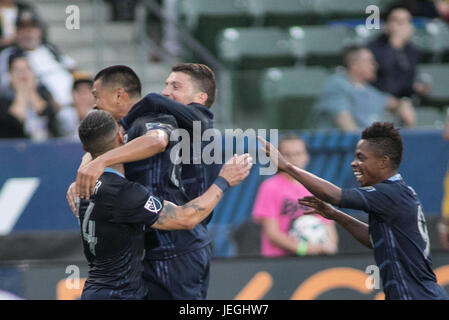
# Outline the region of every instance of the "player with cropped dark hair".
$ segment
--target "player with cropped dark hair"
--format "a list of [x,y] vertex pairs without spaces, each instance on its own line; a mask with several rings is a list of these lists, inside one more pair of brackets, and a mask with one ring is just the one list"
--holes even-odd
[[[380,123],[376,122],[364,130],[355,150],[355,158],[351,165],[354,174],[361,187],[357,188],[343,189],[306,171],[293,166],[285,160],[271,144],[260,138],[264,148],[274,163],[304,185],[315,196],[300,198],[298,203],[316,209],[309,213],[319,214],[328,219],[333,219],[347,230],[362,244],[373,249],[376,263],[379,267],[386,299],[399,299],[403,300],[418,299],[449,299],[444,289],[438,285],[432,267],[429,239],[422,207],[417,195],[411,187],[406,185],[398,171],[402,155],[402,139],[397,129],[390,123]],[[362,210],[368,213],[368,225],[334,208],[330,204],[345,208]]]
[[[240,183],[249,173],[251,166],[248,154],[233,159],[224,165],[215,183],[201,196],[181,206],[157,197],[140,184],[125,179],[123,165],[119,164],[108,167],[97,181],[94,193],[89,200],[79,200],[77,208],[85,256],[89,264],[88,277],[83,289],[82,299],[143,299],[150,289],[143,280],[144,226],[165,230],[191,229],[209,215],[220,199],[227,187]],[[89,114],[79,125],[79,136],[85,150],[95,158],[123,144],[123,137],[114,118],[107,111],[96,111]]]

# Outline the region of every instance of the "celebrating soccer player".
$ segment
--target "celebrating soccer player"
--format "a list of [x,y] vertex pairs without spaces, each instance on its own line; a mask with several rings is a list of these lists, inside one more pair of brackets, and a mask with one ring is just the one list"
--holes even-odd
[[[125,179],[123,164],[109,166],[96,183],[94,193],[89,200],[80,200],[77,207],[85,255],[89,264],[89,271],[82,295],[82,299],[143,299],[147,294],[149,289],[143,278],[144,225],[163,230],[192,229],[209,215],[223,195],[225,190],[241,182],[249,173],[252,164],[249,155],[245,154],[231,159],[223,166],[215,182],[203,195],[180,206],[153,195],[142,185]],[[89,114],[79,126],[79,136],[85,150],[95,158],[123,144],[123,137],[114,118],[107,111],[96,111]]]
[[[361,188],[343,189],[306,171],[293,166],[283,158],[275,147],[260,137],[262,147],[279,169],[285,171],[305,186],[315,196],[299,199],[299,203],[315,209],[311,213],[317,213],[328,219],[333,219],[342,226],[364,245],[373,249],[376,263],[379,267],[386,299],[449,299],[445,290],[437,284],[436,278],[431,266],[430,247],[426,224],[420,201],[414,190],[404,182],[398,170],[402,157],[403,146],[401,136],[393,124],[376,122],[364,130],[355,150],[355,160],[350,164]],[[330,204],[345,208],[362,210],[368,213],[369,222],[366,224],[334,208]]]

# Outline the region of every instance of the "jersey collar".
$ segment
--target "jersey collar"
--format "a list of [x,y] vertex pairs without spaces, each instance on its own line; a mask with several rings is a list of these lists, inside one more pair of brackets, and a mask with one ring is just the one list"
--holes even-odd
[[398,181],[402,180],[402,176],[398,173],[388,179],[386,180],[393,181]]
[[105,168],[104,172],[113,173],[118,175],[122,177],[123,178],[125,178],[123,174],[114,169],[108,167],[106,168]]

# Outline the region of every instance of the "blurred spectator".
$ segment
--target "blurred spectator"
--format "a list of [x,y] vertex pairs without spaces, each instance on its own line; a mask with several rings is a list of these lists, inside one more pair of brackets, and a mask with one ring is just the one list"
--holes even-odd
[[338,71],[325,82],[323,90],[318,98],[315,110],[317,113],[317,124],[319,128],[336,128],[346,131],[357,131],[363,128],[370,126],[373,122],[382,120],[385,110],[395,113],[406,127],[412,127],[415,123],[415,111],[410,99],[398,99],[373,87],[370,83],[376,79],[377,64],[371,51],[365,47],[357,46],[352,46],[345,49],[343,55],[343,59],[344,69]]
[[10,58],[9,64],[10,78],[10,82],[9,86],[0,92],[0,138],[30,138],[36,141],[43,141],[51,137],[59,136],[56,121],[56,108],[50,93],[39,83],[26,58],[21,55],[15,55]]
[[378,89],[399,98],[404,97],[411,97],[414,93],[423,94],[430,92],[429,86],[424,83],[416,81],[417,67],[420,55],[418,49],[412,44],[411,39],[413,35],[414,29],[409,11],[402,7],[393,7],[387,12],[383,32],[379,37],[368,44],[368,47],[374,55],[378,64],[377,79],[372,83]]
[[403,0],[396,2],[400,5],[404,7],[415,17],[438,18],[438,12],[436,7],[436,3],[440,0]]
[[447,22],[449,23],[449,0],[434,0],[434,2],[436,10],[437,11],[439,16]]
[[86,72],[78,71],[73,74],[74,79],[73,90],[72,88],[73,105],[66,106],[58,112],[57,116],[60,134],[64,137],[71,138],[78,140],[78,125],[87,115],[92,109],[95,103],[94,95],[92,94],[93,80],[90,74]]
[[59,106],[64,106],[72,104],[72,97],[71,92],[73,84],[73,78],[71,72],[75,67],[75,61],[69,57],[63,54],[54,46],[43,41],[43,25],[36,18],[29,20],[20,20],[17,25],[16,45],[4,49],[0,56],[0,75],[3,86],[7,85],[9,81],[7,71],[9,56],[19,53],[23,53],[27,58],[31,67],[43,85],[48,89]]
[[[262,255],[266,257],[276,257],[296,254],[298,249],[299,243],[298,239],[289,234],[289,229],[297,218],[302,217],[307,209],[298,204],[297,199],[311,194],[309,191],[297,181],[284,172],[279,173],[263,182],[261,185],[256,198],[252,215],[255,222],[261,225],[262,229],[261,241]],[[279,142],[279,149],[282,155],[291,163],[298,167],[303,168],[307,165],[309,158],[304,141],[299,137],[295,135],[284,135]],[[338,240],[334,222],[318,216],[326,226],[328,233],[328,239],[325,243],[318,245],[309,244],[307,248],[307,254],[332,254],[336,253]]]
[[37,16],[37,14],[33,7],[28,4],[19,1],[9,0],[0,0],[0,50],[11,45],[13,45],[16,39],[16,25],[19,20],[25,21],[26,20],[30,20]]
[[[438,224],[438,230],[440,243],[444,249],[449,250],[449,166],[444,179],[443,197],[441,209],[441,218]],[[448,113],[446,121],[445,128],[443,132],[443,138],[447,141],[449,141],[449,108]]]

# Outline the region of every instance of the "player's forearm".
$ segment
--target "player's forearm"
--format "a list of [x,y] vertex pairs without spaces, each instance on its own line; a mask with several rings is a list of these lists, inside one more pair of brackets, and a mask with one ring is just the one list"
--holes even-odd
[[335,216],[334,220],[342,226],[346,230],[357,240],[362,244],[367,247],[372,249],[372,246],[369,235],[368,224],[367,224],[352,217],[340,211],[339,210],[339,214]]
[[147,134],[133,140],[128,143],[117,148],[111,150],[98,157],[99,161],[103,162],[105,167],[117,164],[123,163],[127,163],[141,160],[146,159],[159,153],[164,151],[167,144],[168,143],[166,137],[159,135],[154,134],[154,135]]
[[182,206],[178,206],[170,202],[166,201],[164,203],[164,207],[159,216],[158,220],[152,226],[153,228],[163,230],[190,230],[192,229],[206,218],[213,210],[222,197],[223,193],[216,185],[212,185],[203,195],[194,199]]
[[200,196],[192,200],[181,207],[181,215],[185,216],[186,224],[190,230],[207,218],[223,196],[223,192],[219,187],[213,184],[207,191]]
[[331,204],[336,205],[340,203],[341,199],[341,189],[330,182],[323,179],[315,175],[304,170],[294,166],[289,163],[286,167],[285,171],[291,176],[301,183],[305,188],[315,196],[321,200]]

